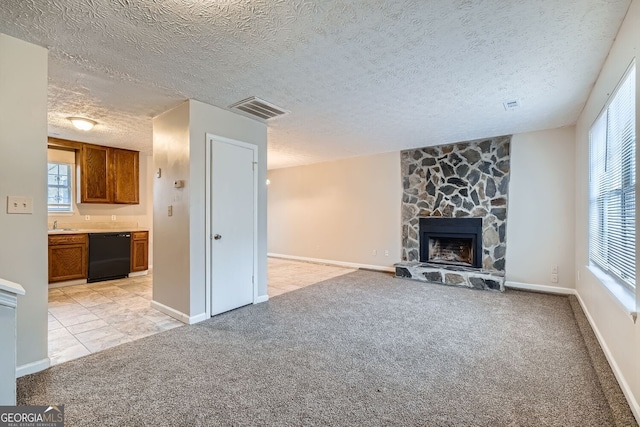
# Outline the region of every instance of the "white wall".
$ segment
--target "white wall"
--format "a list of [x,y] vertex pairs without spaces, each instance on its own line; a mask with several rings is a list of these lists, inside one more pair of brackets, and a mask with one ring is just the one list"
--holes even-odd
[[[562,128],[514,135],[511,144],[511,170],[508,203],[506,271],[506,281],[513,282],[574,288],[575,281],[574,254],[575,186],[575,127]],[[558,283],[551,283],[552,265],[558,266]]]
[[[632,3],[598,79],[594,86],[583,111],[576,125],[576,173],[575,262],[579,276],[576,282],[576,287],[599,336],[620,383],[634,411],[636,418],[640,421],[640,327],[640,321],[634,323],[631,317],[593,274],[587,269],[588,261],[588,175],[589,129],[634,57],[640,52],[640,2],[636,0]],[[640,124],[640,92],[637,92],[636,101],[637,124]],[[636,72],[636,91],[640,86],[640,73]],[[637,215],[637,230],[640,223]],[[636,150],[636,155],[640,156],[640,150]],[[636,159],[636,165],[640,164],[640,159]]]
[[[120,224],[148,229],[150,238],[149,253],[149,263],[153,265],[153,253],[151,241],[153,240],[152,226],[153,204],[153,178],[155,174],[153,168],[153,156],[140,154],[139,167],[139,204],[100,204],[84,203],[78,204],[76,196],[77,176],[74,172],[72,200],[73,213],[52,213],[48,214],[49,229],[54,221],[58,221],[58,228],[100,228],[113,225]],[[75,151],[52,149],[47,149],[47,160],[67,163],[75,165]],[[115,223],[111,220],[112,215],[116,215]],[[85,220],[86,215],[90,215],[90,221]]]
[[[402,184],[400,168],[400,152],[395,152],[297,167],[270,170],[268,175],[271,183],[268,188],[269,253],[343,262],[388,268],[401,259],[401,214]],[[389,250],[389,256],[384,256],[385,250]]]
[[[161,169],[161,178],[155,178],[153,199],[154,259],[153,300],[188,315],[190,314],[190,264],[189,227],[190,221],[189,196],[190,182],[186,181],[185,187],[180,189],[173,188],[172,181],[180,179],[186,180],[189,172],[189,103],[185,102],[177,107],[153,119],[154,170]],[[166,210],[170,204],[173,208],[173,215],[169,217]]]
[[[205,313],[205,272],[206,264],[205,249],[209,241],[206,231],[205,204],[206,198],[205,186],[206,170],[206,134],[209,133],[258,145],[259,155],[257,168],[259,181],[258,194],[258,295],[267,295],[266,273],[266,185],[267,133],[265,124],[195,100],[190,100],[155,118],[153,122],[154,154],[154,169],[162,168],[162,177],[154,181],[154,231],[155,235],[154,252],[154,300],[190,317],[196,317]],[[184,180],[185,186],[180,189],[173,188],[173,180]],[[167,205],[173,205],[173,217],[167,217]]]
[[[22,374],[48,367],[47,344],[47,219],[46,194],[47,128],[47,50],[0,33],[0,237],[0,277],[20,284],[26,289],[26,295],[19,297],[17,314],[18,334],[17,363]],[[6,199],[8,195],[28,196],[33,198],[34,213],[29,215],[7,215],[6,210]]]

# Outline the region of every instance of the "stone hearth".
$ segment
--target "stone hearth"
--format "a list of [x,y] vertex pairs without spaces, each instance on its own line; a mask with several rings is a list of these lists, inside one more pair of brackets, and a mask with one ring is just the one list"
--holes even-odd
[[472,267],[452,266],[444,266],[440,264],[436,264],[415,262],[403,262],[395,264],[395,273],[396,277],[408,278],[425,282],[487,290],[504,291],[504,272],[486,271]]

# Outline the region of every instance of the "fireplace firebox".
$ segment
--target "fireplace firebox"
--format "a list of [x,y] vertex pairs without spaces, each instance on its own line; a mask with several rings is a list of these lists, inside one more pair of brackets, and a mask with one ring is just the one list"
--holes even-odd
[[420,262],[424,262],[440,264],[481,268],[482,264],[482,218],[452,218],[424,217],[419,219]]

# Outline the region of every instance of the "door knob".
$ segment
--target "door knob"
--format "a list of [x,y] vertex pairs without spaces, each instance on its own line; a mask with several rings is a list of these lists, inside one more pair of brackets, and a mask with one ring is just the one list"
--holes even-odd
[[214,237],[215,240],[219,240],[223,237],[219,234],[215,234]]

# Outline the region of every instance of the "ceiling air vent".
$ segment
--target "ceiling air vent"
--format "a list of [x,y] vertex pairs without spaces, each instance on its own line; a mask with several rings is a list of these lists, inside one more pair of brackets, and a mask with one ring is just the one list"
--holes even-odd
[[519,100],[515,99],[511,100],[510,100],[503,102],[503,105],[506,111],[513,110],[514,110],[520,107],[520,103]]
[[266,120],[272,119],[272,118],[288,114],[289,112],[271,103],[256,97],[250,97],[229,106],[230,109],[234,110],[238,110],[242,112],[261,119]]

